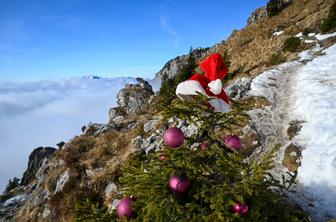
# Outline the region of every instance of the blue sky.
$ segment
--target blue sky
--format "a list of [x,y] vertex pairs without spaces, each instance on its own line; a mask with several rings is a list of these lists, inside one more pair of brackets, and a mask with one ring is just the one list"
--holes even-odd
[[268,0],[214,0],[208,1],[174,0],[167,1],[153,0],[22,0],[0,0],[0,81],[28,81],[44,79],[58,79],[92,74],[96,75],[113,77],[122,76],[133,76],[152,77],[170,59],[182,54],[187,53],[190,47],[208,47],[228,37],[234,28],[240,29],[245,26],[248,16],[258,7],[265,5]]

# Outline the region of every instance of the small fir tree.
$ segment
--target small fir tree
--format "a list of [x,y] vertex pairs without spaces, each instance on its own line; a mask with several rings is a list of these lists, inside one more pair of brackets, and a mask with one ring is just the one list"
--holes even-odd
[[175,98],[174,81],[173,80],[169,78],[167,73],[164,73],[162,78],[162,82],[161,87],[159,93],[159,103],[158,109],[161,110],[163,106],[164,107],[168,105],[170,105],[171,101]]
[[[187,139],[182,146],[177,149],[165,147],[161,151],[147,155],[141,154],[135,155],[128,165],[123,168],[120,183],[124,187],[125,195],[131,195],[135,197],[132,207],[137,214],[133,221],[267,221],[305,221],[305,215],[285,199],[285,193],[294,180],[294,176],[289,180],[285,180],[280,183],[267,171],[272,167],[272,158],[276,148],[265,156],[261,162],[249,162],[240,153],[223,143],[221,136],[216,133],[218,129],[229,128],[234,124],[239,124],[242,117],[236,109],[228,113],[216,113],[210,109],[204,96],[199,96],[190,101],[175,100],[165,111],[165,117],[175,116],[190,122],[201,123],[199,134]],[[172,175],[176,175],[189,178],[191,186],[187,193],[173,193],[169,188],[169,180]],[[238,203],[248,204],[249,212],[243,215],[234,213],[233,206]],[[196,142],[209,144],[207,149],[203,150],[194,147]],[[162,155],[166,156],[165,160],[160,159]]]
[[110,214],[107,209],[108,208],[104,207],[102,203],[98,200],[97,199],[93,200],[86,198],[87,199],[80,200],[76,203],[75,208],[73,214],[73,221],[76,222],[109,222],[114,221],[116,220],[116,216],[114,214]]

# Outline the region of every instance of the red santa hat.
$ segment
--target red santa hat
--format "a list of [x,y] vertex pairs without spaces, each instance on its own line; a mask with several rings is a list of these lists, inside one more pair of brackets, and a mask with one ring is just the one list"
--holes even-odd
[[228,69],[223,60],[220,54],[216,53],[211,55],[199,64],[199,65],[206,75],[199,74],[195,74],[187,80],[178,84],[176,90],[176,94],[180,99],[184,99],[186,97],[195,95],[200,94],[206,95],[210,98],[209,103],[214,108],[216,112],[222,112],[224,113],[230,111],[230,102],[228,97],[224,91],[221,81],[226,77],[228,73]]

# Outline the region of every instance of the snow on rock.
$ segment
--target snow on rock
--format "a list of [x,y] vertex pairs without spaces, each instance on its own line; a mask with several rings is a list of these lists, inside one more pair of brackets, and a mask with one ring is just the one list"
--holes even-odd
[[250,90],[247,94],[248,96],[263,97],[267,99],[271,104],[263,108],[254,109],[247,112],[251,120],[250,125],[256,132],[259,138],[260,146],[256,148],[251,157],[254,159],[259,159],[266,153],[273,148],[275,144],[281,144],[283,145],[280,150],[275,164],[277,165],[274,171],[274,176],[280,176],[285,173],[286,170],[281,162],[285,148],[288,143],[288,138],[286,132],[289,122],[288,114],[290,107],[290,103],[289,96],[291,95],[292,83],[291,79],[294,72],[304,64],[300,62],[287,62],[274,69],[268,70],[259,75],[252,81]]
[[284,31],[277,31],[279,32],[275,32],[271,35],[275,36],[278,36],[284,33]]
[[316,42],[315,40],[304,40],[304,42],[308,44]]
[[298,56],[300,57],[299,61],[309,61],[313,60],[314,56],[315,53],[321,50],[321,48],[319,44],[317,44],[313,49],[300,52]]
[[[336,128],[335,130],[336,122],[336,44],[324,51],[326,55],[317,58],[308,63],[299,70],[296,75],[295,97],[296,99],[294,107],[293,119],[298,119],[306,121],[302,126],[300,133],[294,138],[297,143],[305,148],[302,153],[301,167],[298,170],[298,180],[306,197],[312,201],[312,204],[305,206],[317,221],[323,221],[327,219],[336,217]],[[318,34],[318,40],[325,39],[327,35],[323,36]],[[332,35],[336,36],[336,32]]]
[[297,34],[294,36],[300,38],[303,37],[303,33],[301,32]]
[[317,34],[316,33],[315,38],[320,41],[333,37],[336,37],[336,32],[329,34]]
[[270,102],[274,102],[275,98],[276,88],[276,81],[277,81],[276,77],[286,71],[288,71],[292,70],[292,68],[300,66],[299,62],[293,61],[295,62],[288,62],[280,65],[275,69],[268,70],[264,72],[258,76],[252,81],[250,89],[252,89],[246,95],[258,97],[263,97],[267,98]]

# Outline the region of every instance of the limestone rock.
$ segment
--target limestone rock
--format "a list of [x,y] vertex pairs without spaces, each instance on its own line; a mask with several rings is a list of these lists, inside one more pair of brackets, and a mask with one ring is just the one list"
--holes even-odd
[[57,181],[56,187],[54,193],[55,195],[58,192],[62,191],[65,185],[69,180],[70,178],[69,172],[67,169],[59,178]]
[[115,199],[108,205],[108,211],[111,213],[116,209],[120,201],[121,200]]
[[30,154],[29,158],[28,167],[26,171],[24,173],[21,181],[21,185],[26,185],[33,181],[36,177],[35,175],[40,168],[45,158],[50,159],[53,155],[56,150],[55,148],[49,147],[38,147]]
[[262,7],[257,9],[251,14],[252,15],[248,18],[247,23],[247,25],[251,25],[251,24],[256,22],[260,20],[262,18],[266,16],[267,16],[267,12],[266,7]]
[[[260,20],[268,15],[267,7],[265,6],[260,8],[259,8],[254,11],[248,19],[247,22],[247,26],[248,26]],[[279,11],[283,10],[285,8],[294,1],[292,0],[277,0],[277,7]]]
[[[172,79],[177,75],[188,59],[189,55],[183,55],[175,58],[167,62],[165,65],[155,76],[160,78],[165,74],[167,74],[169,79]],[[206,56],[210,53],[215,52],[219,45],[219,44],[213,47],[209,48],[197,48],[192,51],[192,54],[195,58],[198,61]]]
[[232,81],[226,88],[225,86],[225,90],[230,99],[232,99],[236,101],[244,97],[246,93],[250,88],[252,78],[248,77],[243,77]]
[[154,93],[152,89],[152,88],[148,82],[140,78],[137,78],[138,84],[127,84],[123,89],[119,91],[117,95],[117,99],[118,107],[124,110],[128,115],[139,114],[147,103],[149,99]]
[[156,128],[157,126],[160,122],[160,120],[158,119],[152,119],[154,120],[150,120],[144,124],[144,132],[146,133]]
[[126,114],[124,109],[120,107],[114,107],[110,109],[109,112],[109,118],[110,120],[114,120],[116,117],[121,116],[125,116]]
[[112,193],[117,191],[117,187],[116,184],[112,183],[110,183],[106,186],[105,191],[105,197],[108,198],[109,198]]
[[83,130],[84,134],[89,135],[97,136],[108,132],[115,128],[115,125],[113,124],[103,124],[93,123],[89,123],[89,124],[83,127]]

